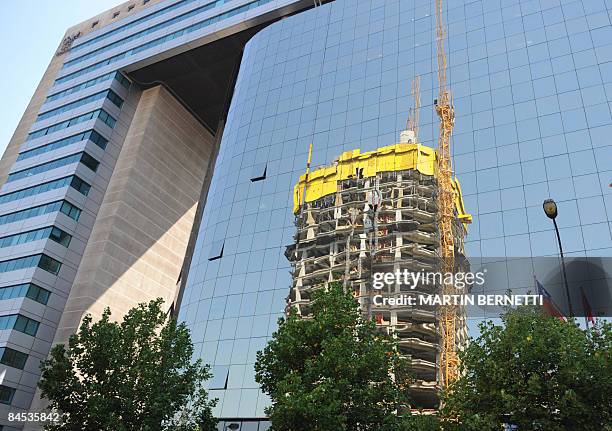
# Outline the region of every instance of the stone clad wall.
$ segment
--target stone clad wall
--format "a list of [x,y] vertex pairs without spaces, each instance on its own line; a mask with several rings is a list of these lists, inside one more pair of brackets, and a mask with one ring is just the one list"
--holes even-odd
[[78,326],[83,316],[88,312],[98,317],[106,307],[110,307],[115,318],[119,318],[136,304],[159,297],[165,299],[168,308],[174,299],[176,287],[213,145],[213,138],[167,90],[159,86],[143,92],[99,212],[55,337],[55,343],[65,342]]

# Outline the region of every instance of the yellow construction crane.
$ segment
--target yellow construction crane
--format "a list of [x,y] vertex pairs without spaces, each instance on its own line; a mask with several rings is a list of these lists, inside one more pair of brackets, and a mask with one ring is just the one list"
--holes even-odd
[[418,142],[418,135],[420,116],[420,107],[421,103],[420,94],[420,76],[416,75],[412,82],[411,94],[414,100],[414,107],[410,109],[408,118],[406,126],[406,130],[413,130],[415,138],[415,142]]
[[[438,147],[438,200],[440,247],[440,253],[442,261],[441,271],[445,274],[455,272],[454,252],[455,244],[453,230],[454,216],[454,199],[453,178],[450,141],[455,119],[454,109],[452,103],[451,93],[447,86],[447,61],[445,51],[445,45],[446,31],[443,19],[443,0],[436,0],[436,28],[439,96],[435,104],[435,109],[440,120]],[[441,308],[441,329],[443,340],[441,363],[442,379],[443,386],[447,386],[458,377],[458,364],[456,334],[457,306],[447,305]],[[455,294],[455,286],[446,282],[443,286],[443,294]]]

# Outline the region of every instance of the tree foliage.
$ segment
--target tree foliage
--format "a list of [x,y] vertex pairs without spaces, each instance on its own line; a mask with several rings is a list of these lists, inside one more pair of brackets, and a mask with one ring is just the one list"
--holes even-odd
[[343,292],[341,284],[333,282],[328,291],[316,293],[312,302],[310,318],[302,318],[292,311],[286,319],[280,318],[278,329],[265,349],[258,353],[256,366],[256,380],[272,400],[272,405],[266,412],[272,423],[272,430],[295,431],[317,430],[321,431],[356,430],[365,431],[372,430],[381,431],[398,429],[399,420],[395,412],[406,405],[409,380],[406,360],[399,355],[395,341],[390,337],[377,331],[374,323],[362,318],[358,302],[349,294]]
[[445,416],[459,421],[461,430],[499,430],[502,423],[513,424],[520,430],[594,430],[609,429],[612,418],[612,405],[609,400],[612,389],[612,368],[610,357],[612,342],[611,324],[601,322],[594,328],[585,331],[576,326],[574,322],[567,322],[542,314],[537,308],[522,307],[503,315],[503,326],[485,322],[480,325],[481,334],[460,354],[462,375],[445,398]]
[[402,419],[400,425],[397,430],[400,431],[441,431],[442,423],[437,415],[429,414],[428,415],[422,414],[415,414],[413,415],[405,415]]
[[77,333],[70,337],[68,346],[56,345],[51,351],[49,358],[41,364],[42,376],[39,384],[43,397],[50,401],[50,408],[62,413],[62,423],[46,426],[48,430],[156,431],[161,430],[189,431],[196,430],[207,431],[216,429],[211,410],[216,401],[209,401],[201,384],[210,377],[208,366],[191,362],[193,348],[187,328],[166,315],[161,309],[163,301],[159,299],[146,304],[142,304],[128,312],[121,323],[112,322],[110,309],[106,308],[100,320],[94,323],[90,314],[85,317]]

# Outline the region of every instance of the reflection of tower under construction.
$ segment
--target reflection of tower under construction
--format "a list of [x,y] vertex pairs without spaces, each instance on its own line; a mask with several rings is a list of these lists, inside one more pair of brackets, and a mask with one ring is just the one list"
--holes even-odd
[[[413,408],[431,409],[436,407],[441,380],[440,371],[440,355],[442,343],[439,308],[434,305],[389,305],[389,299],[441,293],[441,285],[436,283],[420,283],[413,289],[400,279],[377,290],[373,288],[373,275],[377,273],[420,272],[436,273],[441,267],[437,215],[437,154],[433,149],[413,143],[414,133],[405,130],[399,144],[364,153],[357,150],[343,153],[332,166],[320,168],[302,176],[295,188],[294,203],[297,231],[294,244],[288,247],[286,255],[294,263],[293,284],[290,300],[300,315],[308,315],[312,292],[325,287],[329,282],[341,280],[359,301],[366,317],[376,320],[377,326],[397,337],[401,351],[410,359],[415,380],[411,391]],[[454,182],[456,219],[453,229],[455,236],[455,271],[465,271],[468,265],[464,255],[463,241],[466,231],[463,221],[469,221],[470,216],[465,214],[458,182]],[[459,346],[467,339],[464,310],[458,307],[456,338]]]

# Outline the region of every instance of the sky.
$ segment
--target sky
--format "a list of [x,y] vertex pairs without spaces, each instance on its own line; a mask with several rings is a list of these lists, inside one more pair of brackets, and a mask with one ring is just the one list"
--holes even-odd
[[2,100],[0,108],[0,155],[3,153],[36,88],[67,29],[72,26],[125,1],[125,0],[1,0],[0,4],[0,55],[3,65],[0,69],[0,93]]

